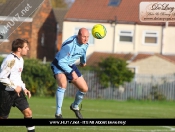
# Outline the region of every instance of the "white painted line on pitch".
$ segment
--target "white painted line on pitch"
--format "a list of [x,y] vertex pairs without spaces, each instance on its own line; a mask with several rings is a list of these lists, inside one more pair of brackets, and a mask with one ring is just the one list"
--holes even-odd
[[161,127],[168,128],[171,130],[169,131],[175,131],[175,128],[173,127],[167,126],[163,126]]
[[[46,115],[38,114],[33,114],[33,118],[35,118],[35,116],[46,117],[50,118],[51,117],[55,118],[55,117],[54,113],[53,115],[44,114]],[[12,114],[11,112],[11,115],[19,115],[21,114],[14,113]]]
[[[36,129],[37,131],[37,128],[42,129],[42,128],[45,129],[54,129],[52,128],[57,127],[58,130],[65,129],[63,130],[68,130],[72,129],[77,130],[87,130],[87,129],[99,131],[113,131],[128,132],[132,132],[130,131],[137,132],[171,132],[168,130],[161,130],[157,129],[153,130],[144,130],[138,129],[134,128],[136,129],[132,129],[124,130],[115,128],[103,127],[96,126],[88,127],[79,127],[75,126],[77,127],[73,127],[65,126],[66,127],[61,126],[57,125],[59,126],[36,126],[35,130]],[[7,128],[11,127],[15,128],[16,127],[23,127],[21,126],[2,126],[5,127],[9,127]]]
[[[82,111],[87,111],[100,112],[112,112],[116,113],[116,111],[114,110],[102,110],[90,109],[86,109],[88,108],[84,109],[82,107]],[[56,109],[56,106],[52,106],[50,107]],[[62,108],[65,109],[67,108]],[[128,113],[128,112],[124,112],[127,113]],[[131,112],[129,112],[129,113],[130,113]]]
[[[100,112],[98,111],[103,112],[114,112],[116,110],[102,110],[90,109],[82,109],[82,111],[91,111]],[[52,106],[50,107],[55,109],[57,107],[54,106]]]

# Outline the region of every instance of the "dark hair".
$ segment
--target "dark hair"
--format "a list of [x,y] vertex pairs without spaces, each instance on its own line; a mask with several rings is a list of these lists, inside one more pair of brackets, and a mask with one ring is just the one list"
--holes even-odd
[[23,48],[25,42],[26,43],[28,44],[28,41],[25,39],[19,39],[19,38],[15,40],[12,42],[12,51],[15,52],[19,49],[17,48]]

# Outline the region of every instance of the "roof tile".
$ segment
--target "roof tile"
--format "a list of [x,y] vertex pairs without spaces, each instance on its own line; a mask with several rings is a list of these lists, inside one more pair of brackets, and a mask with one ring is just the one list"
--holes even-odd
[[131,59],[133,56],[133,54],[115,54],[117,53],[113,54],[115,53],[109,53],[99,52],[96,52],[92,53],[92,55],[88,58],[87,63],[87,65],[92,66],[97,66],[100,61],[102,61],[102,60],[107,58],[110,57],[118,58],[126,60],[131,60]]
[[[175,64],[175,55],[169,55],[153,54],[148,54],[140,53],[135,56],[134,55],[129,53],[130,54],[126,54],[110,53],[99,52],[95,52],[88,58],[87,63],[87,65],[90,66],[97,66],[99,62],[103,61],[102,60],[107,58],[110,57],[118,58],[123,59],[128,61],[132,60],[131,63],[132,62],[134,62],[142,60],[152,56],[157,56],[163,59],[173,63]],[[133,61],[132,59],[133,58],[134,58]]]
[[[117,17],[117,21],[118,23],[122,22],[128,22],[141,24],[156,25],[162,25],[166,24],[162,22],[157,23],[145,22],[140,22],[139,17],[139,4],[144,0],[122,0],[119,6],[108,6],[108,4],[109,0],[75,0],[75,1],[70,9],[67,13],[65,17],[65,20],[72,21],[72,20],[77,21],[102,21],[107,22],[111,20],[115,20],[115,16]],[[175,25],[175,22],[171,22],[168,24],[172,25],[171,24]],[[166,0],[159,0],[159,2],[163,2]],[[170,2],[175,1],[173,0],[167,0]],[[147,2],[151,1],[152,3],[152,0],[146,0]]]

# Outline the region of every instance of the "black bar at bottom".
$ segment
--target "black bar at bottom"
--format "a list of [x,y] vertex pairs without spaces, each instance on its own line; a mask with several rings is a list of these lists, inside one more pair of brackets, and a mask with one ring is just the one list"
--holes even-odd
[[175,126],[175,119],[174,119],[168,118],[170,119],[80,119],[82,120],[78,119],[34,119],[30,120],[20,119],[0,119],[0,126],[37,126],[74,126]]

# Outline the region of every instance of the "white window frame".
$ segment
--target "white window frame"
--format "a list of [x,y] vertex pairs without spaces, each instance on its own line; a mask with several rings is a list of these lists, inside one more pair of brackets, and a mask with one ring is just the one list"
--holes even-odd
[[137,81],[137,77],[136,76],[138,73],[138,67],[140,66],[128,66],[129,69],[133,69],[134,71],[134,81]]
[[[134,36],[132,35],[134,34],[132,30],[120,30],[119,33],[119,42],[122,43],[133,43]],[[132,37],[132,41],[131,42],[125,41],[120,41],[120,37],[123,36]]]
[[[7,33],[4,35],[5,36],[3,37],[7,39],[1,39],[0,38],[0,42],[9,42],[8,38],[7,40],[8,34],[9,31],[7,29]],[[0,34],[1,32],[2,29],[3,31],[3,27],[6,25],[0,25]],[[2,35],[3,36],[3,34],[1,34],[0,35]]]
[[[159,37],[158,31],[144,31],[143,34],[143,42],[141,42],[145,45],[152,45],[153,46],[158,45],[158,35]],[[157,38],[157,42],[155,43],[145,43],[145,38],[148,37],[153,37]]]
[[138,74],[138,66],[128,66],[129,69],[133,69],[134,70],[134,74]]
[[41,46],[45,46],[45,34],[43,32],[41,35]]
[[[89,36],[90,34],[88,44],[91,46],[95,44],[95,40],[93,36],[92,35],[91,31],[92,29],[91,28],[87,28],[88,32],[89,30]],[[80,27],[75,27],[74,30],[74,35],[78,35],[78,30],[79,32]],[[92,42],[90,42],[91,39]]]

